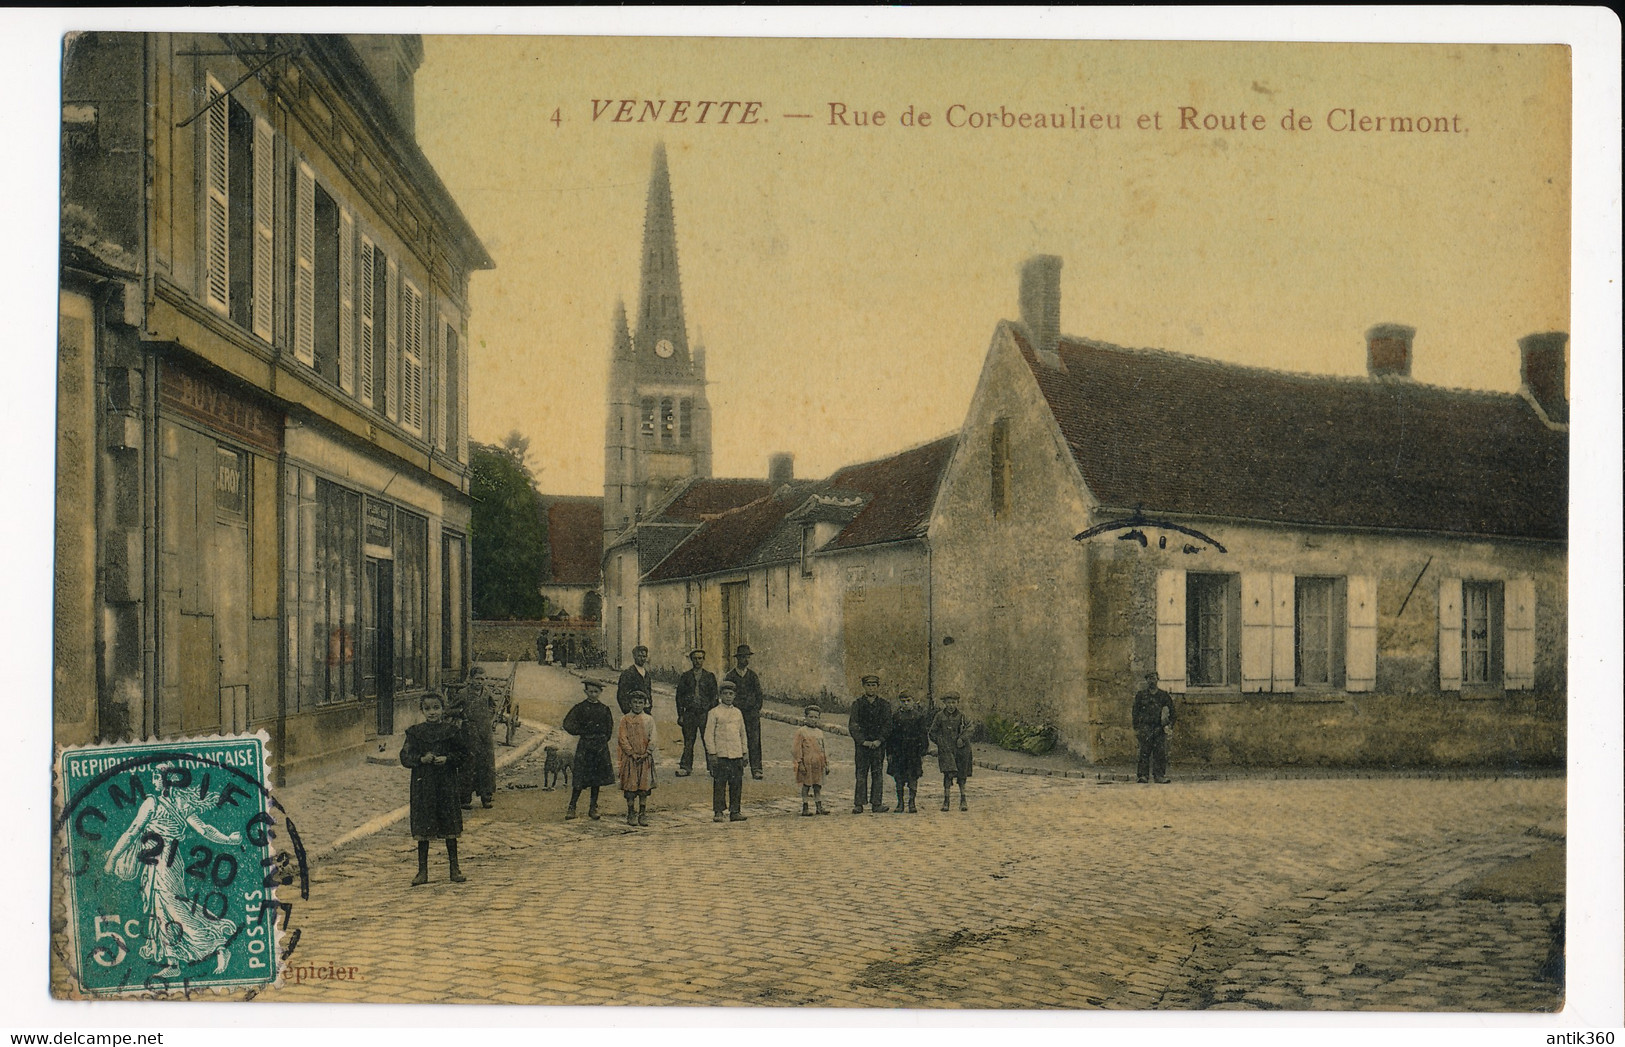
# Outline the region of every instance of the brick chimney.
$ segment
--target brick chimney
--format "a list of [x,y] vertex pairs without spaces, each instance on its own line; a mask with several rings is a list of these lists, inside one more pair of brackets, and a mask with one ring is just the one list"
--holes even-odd
[[793,454],[786,452],[770,454],[768,468],[768,479],[771,489],[776,491],[793,480]]
[[1412,350],[1415,328],[1399,324],[1383,323],[1369,328],[1366,333],[1368,373],[1371,377],[1390,377],[1407,378],[1411,377]]
[[1057,349],[1060,333],[1060,277],[1063,259],[1055,255],[1035,255],[1025,261],[1021,269],[1019,306],[1021,322],[1035,351],[1041,360],[1054,366],[1061,365]]
[[1569,407],[1566,391],[1566,351],[1568,336],[1565,332],[1533,333],[1518,340],[1521,353],[1521,376],[1524,390],[1552,423],[1567,424]]

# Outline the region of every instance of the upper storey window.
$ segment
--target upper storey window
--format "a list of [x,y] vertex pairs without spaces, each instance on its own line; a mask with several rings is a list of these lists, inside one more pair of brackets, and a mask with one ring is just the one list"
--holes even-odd
[[273,339],[274,279],[274,135],[268,122],[254,116],[233,98],[224,94],[218,81],[211,77],[206,82],[209,104],[203,119],[204,151],[204,233],[203,296],[207,305],[269,343]]

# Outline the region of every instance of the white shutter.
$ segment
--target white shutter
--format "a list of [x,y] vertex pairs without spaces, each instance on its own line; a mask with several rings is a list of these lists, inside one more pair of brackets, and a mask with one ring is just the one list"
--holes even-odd
[[1504,587],[1504,664],[1503,673],[1504,687],[1509,690],[1526,690],[1534,687],[1535,647],[1534,634],[1536,601],[1533,577],[1522,577],[1508,580]]
[[434,442],[436,447],[443,451],[448,448],[447,431],[448,424],[447,367],[447,345],[445,333],[449,327],[449,323],[443,315],[436,314],[432,343],[435,348],[435,382],[432,394],[434,405]]
[[1295,687],[1296,663],[1295,575],[1276,573],[1271,576],[1272,594],[1272,690],[1276,692],[1292,692]]
[[1367,692],[1375,687],[1377,654],[1376,643],[1377,630],[1376,581],[1374,576],[1351,575],[1346,578],[1347,598],[1347,619],[1345,669],[1345,689],[1350,692]]
[[402,401],[401,416],[403,426],[409,430],[421,434],[423,421],[422,388],[422,334],[423,322],[422,295],[410,281],[403,280],[401,292],[402,324],[401,350],[402,362],[401,397]]
[[359,397],[364,405],[373,406],[374,367],[377,335],[374,325],[375,248],[371,240],[363,235],[361,239],[360,292],[360,343],[358,349]]
[[1463,591],[1461,578],[1441,578],[1439,584],[1439,650],[1438,654],[1440,689],[1446,691],[1459,691],[1462,686],[1462,636],[1463,618],[1462,601]]
[[1157,573],[1156,665],[1160,686],[1169,692],[1182,693],[1187,690],[1186,671],[1186,572],[1179,569],[1164,569]]
[[339,382],[341,390],[353,395],[355,391],[354,340],[355,308],[354,282],[355,270],[354,262],[355,238],[354,218],[348,210],[342,210],[340,217],[339,240],[339,285],[340,305],[338,350],[339,360]]
[[1241,688],[1243,692],[1262,692],[1270,689],[1272,657],[1273,609],[1270,574],[1261,572],[1245,572],[1240,575],[1241,593]]
[[294,353],[296,358],[308,366],[314,366],[314,256],[315,222],[314,196],[315,182],[313,170],[302,161],[297,168],[295,219],[296,230],[295,238],[296,270],[295,274]]
[[229,144],[228,121],[229,101],[216,81],[209,76],[206,87],[209,103],[205,120],[205,176],[204,229],[205,233],[204,292],[206,303],[223,314],[229,313]]
[[398,332],[401,326],[400,313],[399,272],[397,263],[391,257],[387,260],[386,281],[384,350],[386,391],[385,396],[386,417],[393,421],[401,418],[401,391],[402,387]]
[[274,132],[269,122],[256,117],[253,144],[252,190],[254,237],[252,259],[252,284],[253,288],[252,321],[254,334],[269,343],[274,339],[273,313],[274,307],[274,207],[275,193]]

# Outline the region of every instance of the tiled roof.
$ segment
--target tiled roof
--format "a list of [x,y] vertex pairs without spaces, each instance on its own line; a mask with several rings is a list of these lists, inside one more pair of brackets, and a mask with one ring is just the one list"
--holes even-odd
[[1519,395],[1447,389],[1403,380],[1311,376],[1236,365],[1161,351],[1128,349],[1087,340],[1063,339],[1058,348],[1064,371],[1038,361],[1015,324],[1009,328],[1028,363],[1091,492],[1107,507],[1321,525],[1564,540],[1567,534],[1568,433],[1547,428]]
[[770,493],[770,484],[764,479],[705,479],[693,479],[650,519],[659,522],[675,522],[700,523],[705,517],[715,515],[759,499]]
[[[653,583],[790,560],[799,555],[802,520],[825,520],[845,525],[823,549],[835,550],[923,536],[940,481],[956,439],[948,437],[883,459],[844,468],[826,481],[796,481],[771,494],[706,522],[647,576]],[[819,495],[828,500],[809,505]]]
[[600,576],[603,520],[602,498],[586,497],[582,498],[544,498],[550,556],[549,560],[548,585],[598,585]]

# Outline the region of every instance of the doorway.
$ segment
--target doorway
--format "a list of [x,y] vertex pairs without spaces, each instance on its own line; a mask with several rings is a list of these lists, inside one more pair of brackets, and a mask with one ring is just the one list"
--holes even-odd
[[367,606],[364,610],[364,632],[369,655],[364,667],[371,677],[372,687],[368,688],[376,697],[376,730],[379,735],[394,734],[395,657],[394,646],[394,585],[392,561],[369,558],[366,562],[364,592]]

